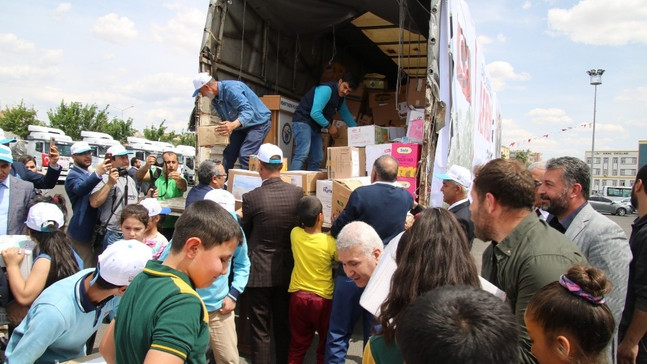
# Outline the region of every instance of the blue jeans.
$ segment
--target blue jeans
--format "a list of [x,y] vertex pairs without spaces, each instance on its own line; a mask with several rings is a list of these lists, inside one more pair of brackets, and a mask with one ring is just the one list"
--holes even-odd
[[[115,242],[123,239],[123,235],[122,232],[118,231],[114,231],[107,229],[103,241],[102,253],[109,245],[111,245]],[[100,253],[102,252],[97,252],[97,257]]]
[[223,166],[226,172],[234,166],[236,159],[238,159],[242,170],[249,170],[249,156],[252,154],[257,154],[261,144],[269,132],[270,126],[269,120],[261,124],[242,129],[239,128],[234,130],[230,136],[229,145],[223,150]]
[[295,148],[293,158],[289,170],[303,170],[303,168],[307,157],[309,160],[307,170],[312,171],[318,171],[323,159],[323,148],[322,137],[320,133],[316,133],[308,123],[302,122],[294,122],[292,127],[293,131]]
[[324,363],[329,364],[344,364],[349,346],[349,341],[355,325],[361,314],[364,318],[363,323],[363,333],[364,347],[368,341],[374,321],[374,316],[360,306],[359,301],[362,293],[364,289],[358,287],[353,280],[343,274],[336,276],[333,296],[332,307],[326,344]]

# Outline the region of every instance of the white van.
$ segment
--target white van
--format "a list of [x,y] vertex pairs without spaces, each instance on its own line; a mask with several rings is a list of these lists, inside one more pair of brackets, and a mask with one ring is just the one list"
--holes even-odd
[[195,161],[196,151],[195,147],[186,145],[179,145],[175,148],[178,153],[178,158],[182,157],[183,161],[182,166],[183,174],[188,183],[191,185],[195,184]]
[[58,149],[60,157],[58,163],[62,168],[59,178],[59,182],[64,181],[73,163],[71,156],[71,146],[73,143],[72,137],[68,136],[60,129],[42,126],[30,125],[28,127],[29,134],[26,141],[26,153],[33,156],[36,160],[37,166],[43,170],[47,168],[47,162],[50,146],[50,138],[55,139],[55,144]]
[[610,200],[618,202],[626,198],[630,198],[631,196],[632,187],[628,186],[604,186],[602,191],[600,195],[607,198],[612,199]]

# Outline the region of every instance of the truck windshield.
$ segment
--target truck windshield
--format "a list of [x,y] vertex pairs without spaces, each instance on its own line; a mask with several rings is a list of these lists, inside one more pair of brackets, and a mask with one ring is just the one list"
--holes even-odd
[[[59,155],[64,156],[71,156],[71,144],[57,142],[55,144],[59,152]],[[49,141],[45,141],[45,152],[49,152],[50,146],[50,145]]]

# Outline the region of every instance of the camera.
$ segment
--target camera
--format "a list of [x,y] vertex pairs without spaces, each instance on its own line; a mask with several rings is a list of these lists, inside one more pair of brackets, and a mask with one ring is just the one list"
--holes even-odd
[[160,154],[158,154],[156,158],[156,162],[155,165],[159,167],[163,167],[164,163],[164,160],[162,155]]
[[117,168],[117,170],[120,178],[121,177],[128,176],[128,170],[122,167]]

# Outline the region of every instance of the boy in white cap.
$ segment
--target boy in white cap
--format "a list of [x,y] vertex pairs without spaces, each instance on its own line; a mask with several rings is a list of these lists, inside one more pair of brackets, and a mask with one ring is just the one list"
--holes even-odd
[[57,282],[42,292],[32,305],[26,317],[13,333],[5,352],[8,362],[13,364],[62,362],[85,355],[85,343],[102,323],[104,317],[116,311],[119,301],[134,277],[142,271],[146,263],[151,257],[151,250],[140,242],[132,240],[114,242],[100,257],[97,268],[86,269]]
[[270,129],[270,111],[258,97],[245,83],[233,80],[221,81],[214,80],[212,76],[204,72],[198,74],[193,81],[194,89],[193,98],[199,93],[202,97],[206,97],[212,100],[212,105],[222,120],[216,129],[219,134],[230,136],[229,143],[223,152],[223,164],[226,172],[234,166],[236,159],[238,159],[242,169],[248,170],[249,156],[256,153]]
[[128,174],[127,170],[129,163],[129,154],[134,153],[126,149],[122,145],[118,144],[110,147],[106,152],[106,159],[110,159],[111,163],[111,168],[108,174],[102,176],[102,181],[97,184],[93,189],[89,199],[90,206],[99,210],[99,225],[105,228],[102,250],[115,241],[123,239],[120,224],[120,214],[123,207],[129,204],[135,204],[138,200],[138,193],[136,183]]
[[102,181],[102,176],[112,168],[111,161],[107,159],[102,163],[98,164],[94,172],[89,171],[92,161],[92,157],[91,148],[88,143],[80,141],[73,144],[71,148],[72,158],[74,162],[74,166],[70,169],[65,181],[65,190],[71,202],[73,214],[70,220],[67,231],[73,246],[75,250],[83,260],[85,267],[92,267],[96,265],[96,254],[91,242],[96,224],[98,214],[98,210],[90,205],[89,200],[91,192],[98,183]]
[[187,208],[178,220],[171,244],[170,255],[163,261],[152,260],[147,263],[144,272],[135,279],[121,301],[120,308],[114,320],[105,332],[100,348],[101,354],[108,363],[118,362],[123,364],[132,363],[164,363],[169,362],[204,363],[209,337],[208,312],[195,288],[208,288],[218,276],[226,274],[229,261],[241,239],[241,228],[231,214],[212,201],[197,201]]
[[467,168],[457,165],[452,165],[445,174],[436,174],[435,176],[442,180],[441,192],[443,193],[443,201],[449,205],[448,210],[453,213],[463,228],[468,238],[470,249],[472,248],[474,237],[474,226],[471,219],[470,204],[468,197],[469,191],[472,181],[472,174]]

